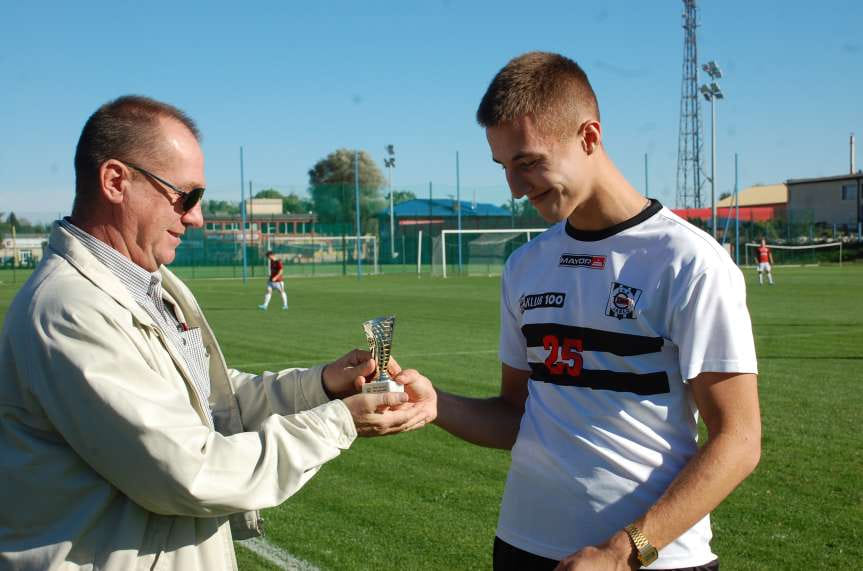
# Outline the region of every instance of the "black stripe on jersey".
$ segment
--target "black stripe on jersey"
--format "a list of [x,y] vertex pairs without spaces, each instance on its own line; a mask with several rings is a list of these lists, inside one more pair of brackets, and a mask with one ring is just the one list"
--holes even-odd
[[569,338],[582,340],[582,351],[597,351],[610,353],[621,356],[630,356],[654,353],[661,351],[663,343],[663,337],[650,337],[605,331],[589,328],[563,325],[555,323],[533,323],[523,325],[521,329],[528,347],[543,347],[543,338],[547,335],[553,335],[560,339]]
[[630,392],[641,395],[652,395],[670,392],[667,374],[663,372],[658,372],[643,374],[582,369],[577,376],[568,375],[565,371],[559,374],[551,373],[544,363],[529,363],[532,371],[531,376],[532,380],[564,386],[573,386],[601,390],[609,390],[619,392]]

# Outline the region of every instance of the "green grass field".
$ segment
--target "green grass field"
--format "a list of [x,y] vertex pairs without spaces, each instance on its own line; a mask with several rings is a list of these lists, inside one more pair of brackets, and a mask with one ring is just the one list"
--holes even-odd
[[[762,461],[754,474],[713,514],[714,546],[725,569],[850,569],[860,567],[863,556],[863,458],[859,428],[863,406],[861,391],[863,356],[863,264],[842,267],[777,268],[777,286],[758,286],[753,269],[746,270],[761,373],[759,379],[764,431]],[[268,541],[324,569],[488,569],[500,497],[509,461],[508,452],[471,447],[433,426],[420,431],[393,437],[358,440],[350,450],[325,466],[306,487],[280,507],[265,511]],[[307,278],[288,281],[291,310],[283,313],[276,298],[266,314],[258,310],[265,282],[260,278],[244,287],[239,280],[189,280],[215,329],[231,366],[251,371],[306,365],[334,359],[349,349],[364,344],[361,321],[393,312],[397,315],[394,353],[403,366],[419,369],[443,389],[469,395],[493,395],[498,389],[498,280],[494,278],[429,279],[405,274],[362,278]],[[0,315],[4,313],[18,286],[0,275]],[[241,569],[272,568],[240,548]]]

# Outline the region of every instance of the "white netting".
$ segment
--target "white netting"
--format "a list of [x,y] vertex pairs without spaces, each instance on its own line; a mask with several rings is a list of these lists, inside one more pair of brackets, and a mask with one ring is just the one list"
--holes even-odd
[[[828,243],[793,246],[768,244],[775,265],[820,265],[826,263],[842,263],[842,242],[832,242]],[[758,265],[758,249],[761,243],[746,243],[744,250],[744,265]]]
[[356,236],[305,236],[273,237],[268,242],[268,249],[273,250],[277,258],[288,264],[331,264],[356,263],[358,256],[362,264],[370,268],[371,273],[378,273],[378,250],[377,237],[370,235],[360,236],[358,241]]

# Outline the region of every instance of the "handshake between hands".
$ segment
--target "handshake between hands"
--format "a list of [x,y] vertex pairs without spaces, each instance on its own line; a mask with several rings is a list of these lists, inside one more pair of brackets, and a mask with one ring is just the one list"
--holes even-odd
[[433,421],[437,415],[437,395],[429,379],[412,369],[402,370],[395,359],[390,357],[387,368],[390,375],[396,382],[404,386],[405,393],[362,393],[362,385],[375,375],[376,365],[369,351],[356,349],[324,367],[322,378],[324,387],[330,395],[342,399],[352,415],[358,436],[378,436],[408,431],[420,428]]

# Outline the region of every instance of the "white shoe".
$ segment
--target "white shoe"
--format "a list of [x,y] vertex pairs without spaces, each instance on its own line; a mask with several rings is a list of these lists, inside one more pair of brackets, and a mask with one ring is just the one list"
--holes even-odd
[[288,306],[284,306],[283,305],[282,310],[288,310]]
[[257,306],[257,307],[262,310],[267,310],[267,305],[261,304]]

